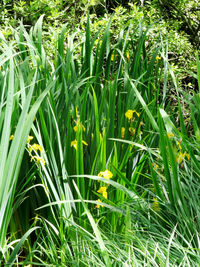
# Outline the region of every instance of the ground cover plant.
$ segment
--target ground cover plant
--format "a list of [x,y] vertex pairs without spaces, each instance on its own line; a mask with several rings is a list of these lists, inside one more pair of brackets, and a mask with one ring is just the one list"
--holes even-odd
[[[49,55],[42,43],[42,15],[34,27],[28,32],[22,23],[16,31],[14,41],[7,41],[1,33],[0,78],[1,90],[0,119],[0,262],[2,266],[150,266],[199,266],[200,261],[199,228],[200,205],[199,200],[199,141],[200,137],[199,120],[199,91],[189,94],[181,89],[168,60],[167,43],[162,38],[152,47],[148,46],[148,33],[152,26],[146,29],[140,24],[135,28],[131,24],[120,32],[117,42],[112,43],[110,37],[111,19],[101,36],[99,31],[95,35],[90,29],[90,19],[88,15],[86,30],[78,44],[76,38],[76,34],[66,37],[64,26],[56,41],[53,55]],[[197,73],[190,73],[197,81],[200,91],[200,66],[198,54],[196,54]],[[129,34],[134,30],[136,35]],[[77,45],[82,49],[77,50]]]

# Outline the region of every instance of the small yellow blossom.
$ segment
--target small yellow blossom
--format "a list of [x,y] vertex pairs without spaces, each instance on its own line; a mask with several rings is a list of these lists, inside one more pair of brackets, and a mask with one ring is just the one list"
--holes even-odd
[[180,164],[181,164],[183,160],[185,157],[185,155],[181,152],[179,152],[179,154],[176,159],[177,163]]
[[38,151],[38,149],[41,153],[43,151],[42,147],[38,144],[35,144],[35,143],[29,147],[29,151],[32,152],[34,149],[34,151]]
[[[96,207],[97,208],[103,207],[103,205],[97,204]],[[102,203],[102,201],[100,199],[96,200],[100,203]]]
[[130,55],[128,51],[127,50],[126,56],[128,60],[130,57]]
[[32,157],[31,158],[31,163],[33,160],[36,161],[38,163],[42,163],[44,166],[46,162],[45,161],[42,157],[34,156]]
[[[71,142],[71,147],[74,147],[76,151],[77,149],[77,140],[76,139],[72,141]],[[84,145],[88,146],[88,145],[83,139],[82,142]]]
[[181,144],[181,142],[177,141],[176,142],[180,150],[182,149]]
[[127,110],[127,113],[126,111],[125,115],[130,121],[133,117],[134,112],[139,118],[140,114],[135,110],[129,110],[131,109]]
[[104,187],[100,187],[100,188],[97,192],[103,195],[103,197],[107,199],[107,190],[106,192],[107,188],[108,187],[102,186]]
[[188,160],[190,160],[190,155],[186,152],[182,153],[181,151],[179,154],[179,156],[180,156],[184,159],[187,157]]
[[168,138],[174,137],[174,134],[170,132],[171,133],[166,134],[168,135]]
[[30,143],[31,140],[33,140],[33,136],[28,136],[27,141],[27,143]]
[[157,56],[156,57],[156,61],[162,60],[161,59],[161,57]]
[[125,114],[125,115],[130,121],[133,117],[133,110],[128,110]]
[[14,136],[15,135],[11,135],[9,139],[9,141],[13,140]]
[[97,175],[100,177],[102,177],[106,179],[110,179],[114,176],[113,175],[109,170],[105,170],[104,172],[101,172]]
[[124,139],[125,135],[125,127],[122,127],[121,130],[121,138]]
[[135,133],[135,129],[133,127],[129,127],[129,132],[132,137]]
[[114,54],[112,54],[111,57],[111,61],[114,61]]
[[184,156],[188,158],[189,161],[190,159],[190,155],[188,153],[184,152]]

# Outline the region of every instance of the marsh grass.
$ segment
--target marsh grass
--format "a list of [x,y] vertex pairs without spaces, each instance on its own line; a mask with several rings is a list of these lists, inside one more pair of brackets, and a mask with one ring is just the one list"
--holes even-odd
[[[78,58],[75,53],[77,43],[73,35],[66,39],[64,27],[57,41],[54,54],[50,60],[43,47],[42,16],[28,33],[22,25],[15,32],[16,40],[9,46],[7,41],[1,38],[0,75],[1,91],[0,114],[0,179],[1,183],[0,196],[0,229],[1,263],[22,265],[69,266],[199,266],[199,260],[199,161],[199,93],[192,96],[185,95],[191,114],[190,129],[186,129],[180,98],[181,92],[166,56],[166,47],[161,43],[155,43],[151,51],[147,51],[145,45],[148,29],[143,31],[141,24],[137,29],[139,37],[136,47],[132,46],[133,42],[129,33],[131,26],[120,33],[117,43],[111,44],[109,31],[111,20],[107,26],[102,39],[90,32],[90,17],[81,43],[82,51]],[[168,104],[168,84],[176,89],[178,120],[173,117],[173,112]],[[199,60],[197,56],[197,74],[193,76],[200,80]],[[30,148],[39,146],[41,150],[30,152]],[[28,135],[34,137],[27,145]],[[14,139],[8,141],[13,133]],[[104,178],[111,172],[109,179]]]

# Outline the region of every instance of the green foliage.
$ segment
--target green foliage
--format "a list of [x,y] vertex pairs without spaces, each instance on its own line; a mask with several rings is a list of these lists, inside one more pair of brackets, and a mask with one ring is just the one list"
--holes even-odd
[[[1,188],[0,193],[0,262],[10,264],[19,261],[23,264],[65,266],[69,264],[76,266],[158,266],[189,265],[194,266],[200,262],[199,245],[200,222],[199,213],[199,144],[199,94],[194,92],[192,96],[180,90],[177,82],[175,66],[170,64],[170,52],[178,44],[178,40],[168,45],[166,39],[160,34],[168,28],[151,25],[152,13],[147,14],[135,4],[131,4],[129,14],[124,7],[117,7],[111,20],[107,15],[101,20],[94,15],[81,18],[77,32],[69,36],[68,24],[56,29],[52,27],[53,34],[47,38],[42,29],[43,16],[39,18],[35,26],[28,32],[22,24],[12,37],[1,34],[0,82],[2,86],[0,109],[0,169]],[[199,58],[197,54],[197,73],[189,72],[199,84],[200,76]],[[167,37],[171,40],[178,32],[173,28]],[[33,230],[35,235],[33,239],[27,238]],[[16,8],[23,6],[23,2],[17,2]],[[27,142],[29,131],[33,139]],[[177,101],[170,96],[172,89]],[[11,134],[15,135],[14,139],[9,141]],[[184,118],[191,113],[189,121]],[[32,7],[38,8],[35,0]],[[177,53],[183,53],[181,46]],[[184,105],[188,107],[185,115]],[[20,257],[22,250],[25,258]],[[120,14],[125,20],[121,21]]]
[[[198,47],[199,39],[199,13],[196,1],[185,1],[170,2],[170,4],[166,1],[135,1],[131,3],[127,3],[127,1],[90,1],[84,0],[78,1],[68,1],[54,0],[50,1],[42,0],[38,1],[34,0],[27,3],[27,1],[5,1],[1,8],[2,18],[2,24],[5,25],[3,30],[4,34],[10,38],[14,35],[14,30],[9,27],[11,24],[15,29],[19,20],[23,19],[24,24],[28,27],[37,21],[41,14],[45,14],[44,19],[44,35],[46,40],[45,45],[50,55],[54,54],[53,49],[57,34],[60,34],[63,24],[66,24],[66,37],[76,31],[78,41],[81,37],[81,31],[85,30],[87,21],[87,13],[90,12],[91,16],[91,30],[94,34],[108,23],[110,16],[109,12],[112,12],[113,18],[113,22],[111,28],[111,37],[114,43],[117,39],[120,31],[127,28],[131,23],[133,26],[131,36],[138,32],[134,30],[138,27],[138,21],[142,22],[143,26],[147,27],[153,23],[153,26],[149,32],[149,47],[154,46],[156,41],[160,40],[160,35],[168,37],[168,45],[169,59],[174,65],[174,69],[177,75],[181,75],[184,79],[183,83],[187,85],[191,81],[191,77],[185,76],[182,70],[186,69],[191,70],[195,70],[195,51]],[[185,25],[187,22],[189,26]],[[170,18],[167,17],[169,14]]]
[[[22,59],[20,52],[15,52],[15,57],[13,53],[14,45],[6,43],[5,39],[1,39],[1,49],[3,52],[1,56],[0,66],[2,67],[1,72],[1,86],[3,89],[1,93],[1,101],[0,106],[1,122],[0,131],[1,135],[0,144],[0,181],[1,185],[0,194],[0,244],[2,255],[6,255],[9,249],[9,245],[6,242],[7,231],[11,220],[12,214],[18,207],[23,198],[22,196],[15,200],[15,205],[14,201],[18,178],[22,160],[28,135],[31,128],[34,117],[41,103],[54,82],[53,82],[41,93],[39,97],[35,97],[35,102],[33,99],[33,93],[36,83],[37,71],[32,68],[30,72],[27,65],[25,64],[19,67],[17,63]],[[10,256],[12,258],[8,258],[8,262],[12,263],[15,259],[20,247],[16,248]],[[33,230],[29,229],[20,242],[21,244]],[[10,145],[10,136],[14,134],[13,142]],[[23,68],[27,71],[22,74]],[[20,51],[24,53],[26,51]],[[27,87],[25,89],[25,83]],[[6,70],[8,67],[9,71]]]
[[200,44],[200,14],[199,5],[198,1],[193,1],[185,0],[179,1],[175,0],[171,1],[166,0],[156,1],[158,0],[154,0],[150,2],[158,9],[159,13],[164,19],[169,21],[169,28],[170,26],[175,24],[177,31],[181,32],[185,32],[188,37],[189,40],[193,45],[196,49],[198,49]]

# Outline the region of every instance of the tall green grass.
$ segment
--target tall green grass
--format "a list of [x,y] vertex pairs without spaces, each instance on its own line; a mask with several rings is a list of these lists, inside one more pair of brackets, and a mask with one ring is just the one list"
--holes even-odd
[[[141,24],[136,30],[139,35],[136,46],[129,33],[131,26],[121,32],[118,40],[115,44],[111,43],[109,30],[111,22],[105,27],[102,39],[99,32],[94,35],[90,30],[89,16],[82,42],[77,44],[75,35],[67,38],[65,34],[65,26],[57,39],[55,53],[50,57],[43,47],[42,16],[34,27],[28,33],[22,24],[15,33],[15,40],[11,45],[1,36],[0,79],[1,86],[0,119],[0,171],[1,186],[0,191],[0,238],[1,244],[0,259],[2,264],[10,265],[14,263],[24,266],[28,265],[63,266],[198,266],[199,262],[199,148],[199,94],[195,93],[191,96],[181,91],[166,56],[167,51],[163,43],[155,43],[151,51],[147,51],[145,44],[149,29],[143,31]],[[177,102],[173,104],[168,89],[175,87]],[[189,122],[184,120],[183,105],[187,105]],[[199,60],[197,56],[197,74],[193,75],[199,80],[200,73]],[[81,46],[82,52],[78,55],[77,45]],[[33,140],[27,142],[28,135],[33,136]],[[107,173],[112,174],[109,179],[104,179]],[[13,133],[14,139],[8,141]],[[171,102],[175,108],[170,107]]]
[[[22,74],[23,68],[28,66],[18,66],[21,59],[20,52],[15,50],[15,44],[8,44],[3,38],[1,41],[1,51],[2,51],[0,63],[1,67],[1,101],[0,106],[1,122],[1,126],[0,130],[1,134],[0,149],[0,179],[1,183],[0,196],[0,245],[3,256],[7,253],[7,249],[9,245],[6,240],[6,235],[13,211],[17,209],[20,203],[23,199],[21,195],[18,199],[14,199],[19,174],[26,143],[31,128],[34,117],[41,103],[54,83],[52,80],[49,84],[37,98],[33,99],[33,92],[37,83],[37,69],[32,69],[28,76],[24,71],[24,75]],[[8,263],[12,263],[15,259],[14,256],[19,252],[19,247],[17,246],[9,258]],[[13,141],[10,142],[10,135],[14,135]],[[28,232],[29,234],[36,228],[31,228]],[[22,240],[26,238],[28,234],[26,233]],[[31,70],[26,69],[27,73]]]

